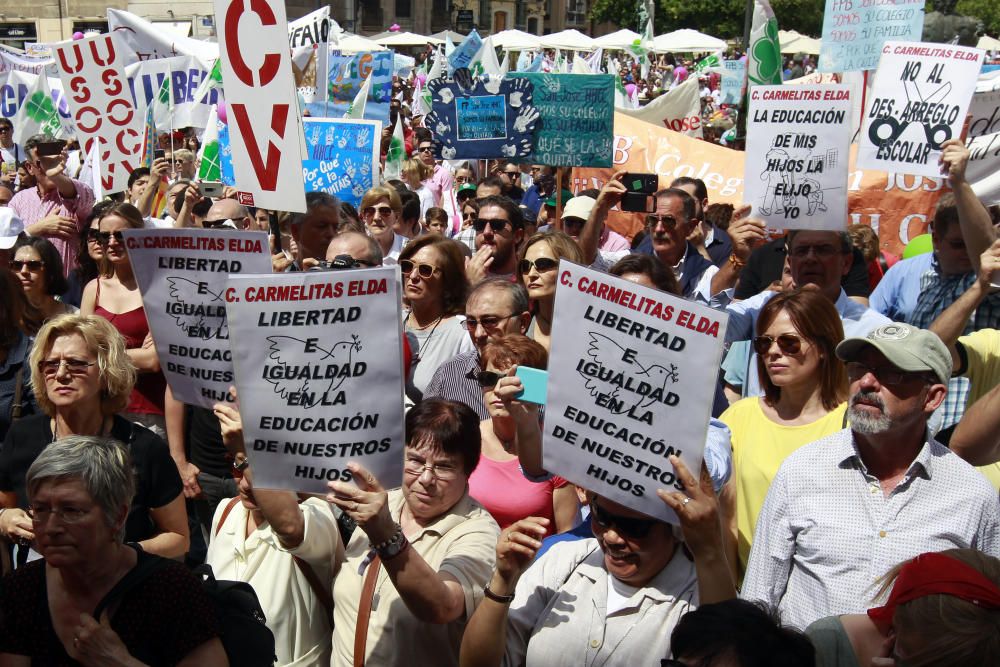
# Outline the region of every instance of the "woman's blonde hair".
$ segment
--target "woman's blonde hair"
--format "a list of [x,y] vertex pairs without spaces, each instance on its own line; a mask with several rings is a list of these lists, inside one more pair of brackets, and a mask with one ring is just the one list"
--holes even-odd
[[536,243],[545,242],[557,259],[565,259],[581,264],[583,260],[582,252],[576,241],[566,233],[556,230],[542,232],[537,232],[528,239],[519,252],[519,260],[516,269],[517,279],[523,283],[523,275],[520,269],[520,260],[524,259],[529,248]]
[[38,404],[50,417],[55,415],[55,406],[48,397],[44,375],[41,364],[58,338],[76,334],[83,338],[88,348],[96,357],[102,386],[101,397],[101,411],[106,417],[125,409],[136,380],[136,371],[126,352],[126,341],[120,332],[108,321],[95,315],[66,314],[54,318],[41,327],[36,337],[30,357],[32,387]]
[[404,163],[403,169],[404,173],[415,177],[422,182],[433,176],[433,168],[424,163],[423,161],[415,158],[409,158]]
[[359,212],[363,212],[365,208],[373,206],[381,199],[387,199],[390,207],[396,215],[400,215],[402,208],[402,204],[398,192],[395,188],[387,186],[377,186],[368,190],[363,196],[359,208]]

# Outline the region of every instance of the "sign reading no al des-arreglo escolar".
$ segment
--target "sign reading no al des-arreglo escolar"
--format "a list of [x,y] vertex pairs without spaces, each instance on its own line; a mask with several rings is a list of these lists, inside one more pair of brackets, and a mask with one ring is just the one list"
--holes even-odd
[[127,249],[142,296],[147,319],[160,357],[162,369],[174,396],[182,402],[206,408],[227,399],[229,388],[234,382],[225,305],[226,282],[230,274],[257,274],[272,271],[267,236],[264,232],[224,231],[201,229],[138,229],[123,231]]
[[351,481],[347,463],[354,460],[369,469],[387,489],[401,483],[403,447],[403,394],[401,321],[398,271],[394,267],[356,270],[231,277],[228,283],[227,306],[238,393],[248,456],[255,470],[255,487],[289,489],[309,493],[325,493],[327,481]]
[[677,455],[697,478],[699,473],[725,335],[726,315],[705,306],[562,260],[559,267],[552,337],[561,341],[550,354],[543,460],[546,469],[613,501],[649,515],[677,523],[676,515],[656,496],[656,489],[680,490],[669,456]]

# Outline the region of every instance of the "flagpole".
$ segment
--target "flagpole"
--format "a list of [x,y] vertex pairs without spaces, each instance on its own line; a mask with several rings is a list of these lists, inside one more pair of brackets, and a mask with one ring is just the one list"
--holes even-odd
[[736,140],[737,144],[742,144],[740,148],[741,150],[745,149],[747,115],[749,96],[749,71],[750,61],[748,49],[749,49],[750,34],[752,27],[752,20],[754,9],[754,0],[746,0],[744,29],[742,45],[746,60],[746,66],[744,69],[744,80],[743,93],[738,110]]

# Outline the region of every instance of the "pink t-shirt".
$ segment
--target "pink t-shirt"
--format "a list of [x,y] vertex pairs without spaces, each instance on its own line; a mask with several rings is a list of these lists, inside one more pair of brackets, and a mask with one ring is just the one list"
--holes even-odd
[[546,517],[550,520],[549,535],[555,532],[553,504],[553,491],[567,484],[566,480],[556,476],[545,482],[537,483],[529,481],[522,475],[518,459],[502,462],[481,455],[479,463],[469,480],[470,495],[487,509],[503,530],[520,519],[532,516]]

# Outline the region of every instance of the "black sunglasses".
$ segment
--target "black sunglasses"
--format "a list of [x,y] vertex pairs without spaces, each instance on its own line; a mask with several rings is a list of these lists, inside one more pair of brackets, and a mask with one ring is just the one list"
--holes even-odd
[[542,273],[554,270],[558,267],[558,260],[542,257],[535,260],[522,259],[519,264],[519,270],[521,274],[528,274],[533,266],[536,268],[538,272]]
[[401,260],[398,263],[404,276],[409,276],[415,268],[421,277],[426,279],[432,277],[439,269],[429,264],[416,264],[409,260]]
[[479,371],[477,375],[477,380],[481,388],[485,389],[494,387],[504,375],[493,371]]
[[593,499],[590,503],[591,515],[592,520],[600,527],[604,529],[614,528],[621,536],[634,539],[641,539],[646,537],[650,531],[659,521],[652,519],[643,519],[619,516],[610,513],[601,508]]
[[26,261],[18,260],[12,260],[8,263],[14,272],[19,272],[26,266],[30,272],[39,272],[44,266],[44,262],[40,260],[30,260]]
[[802,338],[795,334],[785,333],[775,337],[763,335],[753,338],[753,346],[758,355],[765,355],[770,349],[773,343],[777,343],[779,350],[784,354],[796,354],[800,352],[802,347]]
[[91,228],[87,230],[87,237],[88,241],[95,242],[100,242],[100,232],[96,229]]
[[485,219],[480,217],[474,221],[473,226],[477,233],[482,233],[485,229],[488,224],[493,232],[497,233],[501,232],[510,224],[510,220],[498,219]]
[[117,243],[122,244],[124,241],[124,237],[122,231],[118,231],[114,232],[98,232],[97,236],[101,245],[108,245],[112,237],[114,238]]
[[517,171],[513,171],[509,172],[504,172],[505,175],[512,178],[519,177],[521,176],[521,173]]

